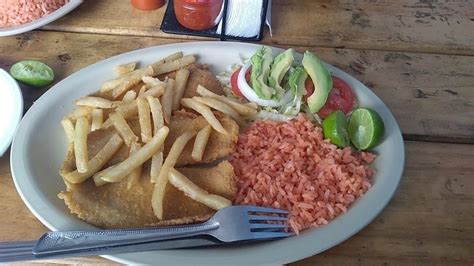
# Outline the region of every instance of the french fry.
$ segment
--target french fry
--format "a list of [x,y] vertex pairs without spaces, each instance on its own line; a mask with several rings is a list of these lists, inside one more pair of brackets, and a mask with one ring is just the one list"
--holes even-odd
[[144,92],[143,95],[143,97],[149,96],[158,97],[162,96],[164,93],[166,89],[166,83],[162,84],[152,87]]
[[131,129],[129,125],[127,123],[125,119],[120,113],[116,112],[109,114],[109,117],[111,120],[115,128],[119,134],[123,139],[126,145],[130,148],[131,144],[138,141],[138,138]]
[[162,152],[163,146],[157,153],[153,155],[151,160],[150,175],[150,179],[152,183],[155,183],[158,178],[158,177],[163,165],[163,150]]
[[116,66],[114,69],[114,72],[118,75],[120,76],[131,72],[135,70],[137,63],[135,62],[130,62],[132,63],[128,63]]
[[175,187],[181,191],[187,196],[194,200],[199,202],[207,206],[212,209],[217,210],[233,205],[230,200],[218,195],[208,193],[208,192],[195,184],[191,180],[172,167],[169,171],[169,182]]
[[[115,110],[116,112],[121,114],[125,120],[126,119],[127,119],[134,116],[138,114],[138,110],[136,101],[135,100],[128,103],[118,106]],[[102,127],[107,128],[113,125],[112,119],[110,117],[103,123]]]
[[[162,108],[160,101],[158,99],[151,96],[147,96],[146,98],[150,107],[151,112],[153,121],[153,134],[156,134],[160,128],[164,126],[164,122]],[[151,168],[150,172],[151,182],[155,183],[157,179],[163,164],[163,152],[162,147],[159,152],[153,155],[151,163]]]
[[183,53],[181,52],[178,52],[174,53],[168,56],[163,59],[165,63],[166,62],[170,62],[183,57]]
[[143,79],[142,80],[145,84],[145,85],[148,90],[142,95],[141,94],[142,97],[150,95],[156,97],[162,96],[164,92],[166,87],[166,82],[160,80],[151,76],[145,76],[141,78]]
[[112,119],[110,119],[110,115],[102,125],[103,128],[108,128],[113,125]]
[[156,62],[151,65],[150,65],[154,70],[159,68],[159,66],[165,63],[164,59],[162,59]]
[[219,100],[209,97],[193,97],[192,99],[207,106],[228,115],[234,119],[240,126],[245,126],[245,122],[243,118],[232,108],[228,105],[224,103]]
[[132,71],[125,74],[120,78],[108,81],[103,84],[100,91],[105,92],[112,90],[116,90],[113,95],[120,94],[120,90],[125,91],[135,84],[137,84],[137,77],[149,76],[158,75],[166,72],[158,73],[153,73],[157,70],[165,71],[171,68],[170,72],[185,66],[194,62],[195,60],[194,56],[189,56],[184,59],[182,56],[182,53],[178,52],[167,57],[154,63],[149,66]]
[[92,116],[91,131],[95,131],[97,129],[101,128],[103,123],[103,110],[101,109],[93,109],[91,113]]
[[139,121],[141,133],[141,138],[143,143],[147,143],[152,137],[152,128],[151,124],[150,107],[146,99],[142,98],[138,98],[137,101],[138,113],[139,117]]
[[194,100],[190,98],[183,98],[181,101],[182,105],[188,108],[190,108],[201,114],[208,122],[212,127],[213,129],[222,134],[227,135],[226,131],[219,121],[212,112],[210,108],[209,107]]
[[89,123],[86,117],[79,117],[76,121],[74,136],[74,148],[76,163],[76,168],[79,173],[84,173],[88,171],[88,159],[87,137],[89,130]]
[[122,76],[118,78],[104,82],[100,89],[101,94],[102,93],[113,90],[113,94],[114,99],[118,98],[121,94],[126,92],[129,89],[140,82],[143,76],[148,76],[153,75],[153,68],[150,66],[148,66],[143,68],[137,69]]
[[168,73],[182,68],[186,66],[195,62],[196,58],[192,55],[188,55],[181,58],[177,59],[173,61],[162,63],[164,64],[152,65],[153,69],[153,75],[159,75],[164,73]]
[[126,74],[121,76],[121,77],[115,79],[109,80],[103,83],[100,89],[100,92],[103,93],[110,91],[119,86],[120,86],[120,84],[124,82],[125,78],[133,73],[133,71],[131,72]]
[[162,107],[164,119],[167,124],[169,124],[171,116],[173,100],[173,96],[175,89],[175,80],[171,79],[168,79],[166,88],[161,100]]
[[128,103],[136,99],[137,95],[137,93],[133,90],[129,90],[131,91],[127,91],[124,95],[122,99],[123,104],[124,103]]
[[92,176],[95,185],[97,186],[101,186],[110,183],[106,181],[104,180],[103,180],[99,174],[99,173],[109,171],[115,166],[110,166],[105,169],[93,175],[93,178]]
[[197,88],[197,93],[203,97],[210,97],[221,101],[225,103],[231,107],[240,114],[244,116],[248,116],[256,114],[257,112],[256,106],[251,104],[249,105],[240,103],[236,101],[221,95],[218,95],[208,90],[199,84]]
[[101,86],[100,91],[102,93],[110,91],[114,89],[119,86],[129,77],[138,71],[140,70],[138,69],[137,69],[133,71],[125,74],[117,78],[105,81]]
[[172,110],[174,111],[179,109],[181,101],[182,96],[183,97],[186,87],[190,72],[188,69],[179,69],[176,74],[176,78],[175,91],[173,97],[173,106]]
[[[136,168],[128,175],[127,180],[127,189],[129,189],[138,182],[142,172],[142,165],[141,165]],[[137,152],[141,147],[141,145],[137,143],[133,143],[131,146],[130,151],[130,155],[131,155]]]
[[145,85],[141,86],[141,87],[138,94],[137,98],[143,97],[146,90],[147,90],[147,86]]
[[147,96],[146,98],[148,102],[151,111],[153,123],[153,134],[156,134],[159,129],[164,126],[164,122],[163,115],[162,107],[160,102],[158,99],[151,96]]
[[191,155],[192,159],[196,161],[201,161],[211,133],[213,128],[209,125],[206,126],[197,133],[194,143],[193,148]]
[[143,76],[153,75],[153,69],[150,65],[148,67],[136,70],[132,72],[131,73],[131,74],[126,76],[123,81],[119,85],[114,88],[113,87],[112,96],[115,100],[135,85],[139,84],[141,81]]
[[112,108],[116,107],[114,103],[111,101],[100,97],[88,96],[83,98],[82,98],[75,101],[75,104],[79,106],[87,106],[95,108]]
[[128,103],[117,107],[115,110],[115,111],[119,113],[126,118],[128,118],[134,116],[138,114],[138,110],[136,101],[132,101]]
[[168,181],[168,174],[170,169],[174,167],[178,159],[185,147],[188,142],[195,136],[195,132],[188,131],[179,136],[175,141],[172,146],[162,166],[158,177],[156,180],[154,189],[152,197],[152,206],[155,214],[159,219],[163,219],[163,199],[166,185]]
[[72,111],[71,113],[66,116],[66,118],[70,119],[73,121],[77,120],[77,118],[82,117],[89,117],[91,116],[91,112],[93,108],[88,106],[80,106]]
[[61,121],[61,124],[69,142],[69,143],[73,143],[74,141],[75,132],[74,125],[70,119],[66,118]]
[[126,159],[110,168],[93,175],[107,182],[117,182],[121,180],[131,173],[135,169],[140,166],[149,159],[160,149],[164,142],[169,131],[168,127],[162,127],[158,132],[152,139],[136,152],[132,154]]
[[66,174],[62,174],[63,178],[67,181],[74,184],[82,182],[89,178],[99,171],[107,162],[120,148],[123,144],[123,140],[121,138],[118,134],[114,134],[104,146],[92,159],[88,161],[88,169],[86,172],[80,173],[76,170]]
[[152,87],[161,85],[165,83],[165,82],[151,76],[145,76],[143,77],[142,78],[143,83],[144,82],[146,86],[150,88]]

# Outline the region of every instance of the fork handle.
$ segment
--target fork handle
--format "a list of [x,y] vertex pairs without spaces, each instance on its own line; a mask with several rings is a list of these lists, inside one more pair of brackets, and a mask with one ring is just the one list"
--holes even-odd
[[118,246],[108,248],[96,249],[82,250],[71,252],[58,253],[41,255],[35,255],[32,250],[38,241],[6,242],[0,242],[0,264],[8,262],[12,262],[30,260],[54,259],[74,257],[100,255],[109,255],[136,252],[150,251],[171,249],[190,248],[196,248],[210,246],[222,245],[223,243],[211,237],[205,236],[200,236],[198,237],[185,238],[181,239],[167,240],[137,244]]
[[196,224],[180,226],[147,228],[127,229],[100,230],[94,231],[58,231],[45,233],[38,241],[37,245],[33,249],[33,253],[37,255],[42,255],[96,249],[142,243],[202,235],[206,235],[220,226],[218,222],[208,221],[200,224]]
[[36,243],[36,241],[17,241],[13,242],[0,242],[0,263],[25,260],[33,260],[35,257],[32,250]]

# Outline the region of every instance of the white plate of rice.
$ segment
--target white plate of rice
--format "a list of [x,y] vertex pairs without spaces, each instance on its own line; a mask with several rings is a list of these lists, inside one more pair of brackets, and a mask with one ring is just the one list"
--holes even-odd
[[[12,145],[11,160],[12,175],[17,189],[24,202],[36,217],[51,230],[91,230],[95,227],[76,217],[56,195],[66,188],[58,172],[67,150],[67,140],[60,126],[61,119],[73,109],[73,101],[98,90],[102,83],[114,77],[113,68],[118,65],[131,62],[139,62],[146,65],[177,51],[196,55],[200,63],[209,64],[214,75],[223,71],[226,67],[252,55],[261,46],[253,44],[230,42],[191,42],[152,47],[138,50],[115,56],[85,68],[59,82],[36,101],[26,114],[20,124]],[[372,187],[361,197],[355,201],[347,211],[326,225],[302,231],[299,235],[276,241],[257,244],[217,248],[154,251],[138,253],[121,254],[103,257],[126,264],[200,265],[270,265],[290,263],[317,254],[338,244],[356,234],[370,223],[387,205],[397,189],[403,172],[405,160],[404,144],[398,124],[388,108],[371,90],[351,76],[336,67],[328,66],[333,75],[340,77],[351,85],[361,106],[372,108],[378,112],[384,121],[386,132],[382,143],[373,150],[378,156],[371,166],[378,171],[372,179]],[[272,48],[275,53],[282,52],[282,49]]]
[[5,36],[9,36],[24,33],[36,29],[62,17],[73,10],[83,2],[83,0],[0,0],[0,37]]

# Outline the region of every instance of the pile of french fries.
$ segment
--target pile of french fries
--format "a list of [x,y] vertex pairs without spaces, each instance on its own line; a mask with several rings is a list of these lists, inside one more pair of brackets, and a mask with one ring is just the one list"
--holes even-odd
[[[245,125],[245,117],[253,115],[257,112],[255,104],[244,104],[232,99],[214,93],[199,85],[196,91],[201,97],[183,98],[190,71],[184,67],[195,62],[195,57],[178,52],[148,66],[136,69],[137,63],[130,63],[118,66],[114,69],[118,77],[103,84],[97,96],[88,96],[75,101],[77,108],[64,118],[61,123],[69,142],[69,148],[74,151],[76,170],[69,172],[59,172],[65,181],[72,184],[80,183],[92,178],[96,186],[100,186],[116,182],[127,182],[128,190],[140,181],[144,163],[151,160],[150,182],[155,184],[151,204],[157,218],[163,219],[163,199],[168,182],[183,192],[189,197],[215,210],[231,205],[229,200],[220,196],[211,194],[196,185],[188,178],[174,169],[177,161],[188,142],[194,139],[192,158],[198,162],[202,160],[209,138],[213,130],[223,134],[228,134],[211,109],[230,115],[240,125]],[[182,134],[174,142],[165,159],[163,153],[164,143],[169,132],[168,126],[172,116],[172,112],[183,107],[188,108],[202,115],[209,124],[197,132],[189,131]],[[89,133],[108,127],[114,131],[112,136],[100,151],[91,158],[89,155],[87,142]],[[130,150],[128,158],[104,169],[104,167],[124,144]],[[138,118],[141,133],[136,136],[127,121]],[[168,73],[176,70],[176,80],[169,78],[161,80],[155,76]]]

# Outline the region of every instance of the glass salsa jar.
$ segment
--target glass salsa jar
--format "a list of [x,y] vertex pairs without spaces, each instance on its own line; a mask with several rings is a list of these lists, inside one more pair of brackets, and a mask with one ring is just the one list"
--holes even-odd
[[213,28],[219,22],[222,8],[223,0],[174,0],[174,10],[176,17],[178,21],[182,26],[192,30],[205,30]]

